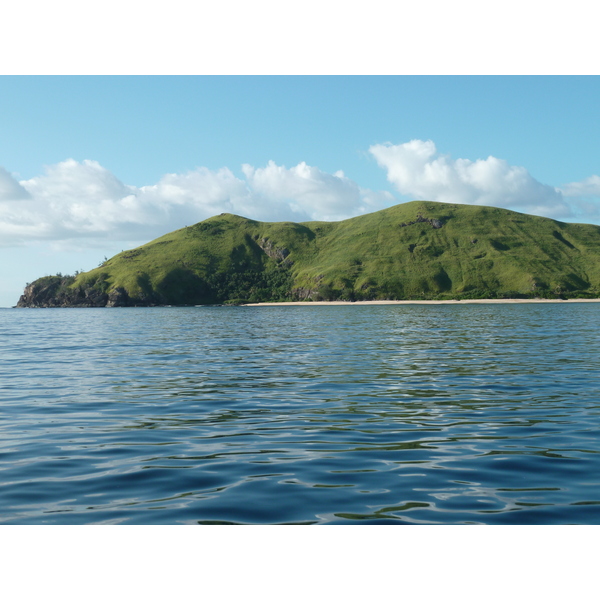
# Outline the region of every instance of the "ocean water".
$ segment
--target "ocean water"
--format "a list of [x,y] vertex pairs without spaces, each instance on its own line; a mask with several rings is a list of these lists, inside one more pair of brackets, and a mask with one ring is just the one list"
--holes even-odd
[[562,304],[323,306],[69,309],[0,309],[0,523],[5,524],[469,524],[600,524],[600,304]]

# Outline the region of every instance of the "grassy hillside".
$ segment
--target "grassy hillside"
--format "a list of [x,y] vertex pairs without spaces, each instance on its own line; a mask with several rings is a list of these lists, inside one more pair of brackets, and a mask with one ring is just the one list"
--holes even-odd
[[569,224],[495,208],[416,201],[340,222],[263,223],[226,213],[171,233],[138,248],[117,254],[98,268],[54,284],[80,298],[106,298],[109,304],[196,304],[232,301],[282,301],[294,299],[367,299],[539,297],[600,297],[600,226]]

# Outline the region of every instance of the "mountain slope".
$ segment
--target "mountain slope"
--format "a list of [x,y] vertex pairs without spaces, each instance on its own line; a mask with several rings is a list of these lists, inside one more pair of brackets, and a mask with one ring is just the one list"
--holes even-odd
[[27,287],[17,306],[100,306],[221,303],[228,301],[282,301],[294,299],[384,299],[429,298],[600,296],[600,226],[569,224],[497,208],[415,201],[339,222],[264,223],[225,213],[173,232],[137,248],[117,254],[98,268],[74,277],[45,276]]

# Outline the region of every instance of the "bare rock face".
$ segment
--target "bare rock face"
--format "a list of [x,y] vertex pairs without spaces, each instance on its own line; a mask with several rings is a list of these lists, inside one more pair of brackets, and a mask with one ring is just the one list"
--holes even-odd
[[36,295],[35,284],[28,284],[25,288],[23,293],[20,297],[17,303],[16,307],[28,307],[33,305],[34,299]]
[[108,299],[108,295],[98,290],[91,288],[84,290],[84,295],[86,299],[90,306],[96,306],[98,307],[105,306]]
[[72,276],[48,276],[39,279],[27,285],[16,306],[17,308],[86,307],[113,307],[136,306],[151,306],[156,305],[153,298],[143,298],[132,301],[125,289],[119,286],[107,293],[93,286],[87,287],[69,287],[76,279]]
[[110,291],[108,295],[108,299],[106,303],[106,307],[123,307],[129,305],[129,297],[125,289],[121,287],[119,287]]
[[274,245],[271,241],[265,238],[261,239],[257,241],[258,246],[271,258],[278,262],[282,262],[287,258],[290,253],[288,249],[284,247],[278,247]]
[[102,307],[107,305],[108,295],[97,289],[91,288],[84,289],[79,287],[75,288],[70,287],[74,280],[73,276],[57,276],[43,277],[27,285],[17,304],[17,308],[38,308],[61,307]]
[[438,219],[432,219],[423,217],[421,214],[417,214],[416,219],[412,221],[401,223],[399,227],[405,227],[419,223],[427,223],[431,225],[435,229],[440,229],[443,225],[443,221]]
[[311,299],[316,295],[317,291],[316,289],[307,288],[301,287],[297,287],[292,290],[292,296],[294,300],[298,300],[303,301]]
[[54,292],[58,286],[53,282],[49,282],[45,285],[37,281],[26,286],[23,293],[19,299],[16,307],[45,307],[49,305],[48,303],[55,301]]

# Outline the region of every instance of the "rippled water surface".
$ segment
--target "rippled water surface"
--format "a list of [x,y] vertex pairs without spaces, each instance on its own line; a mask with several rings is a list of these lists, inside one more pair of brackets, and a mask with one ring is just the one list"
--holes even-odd
[[158,523],[490,523],[600,523],[600,304],[561,304],[224,307],[0,310],[0,522],[17,524]]

